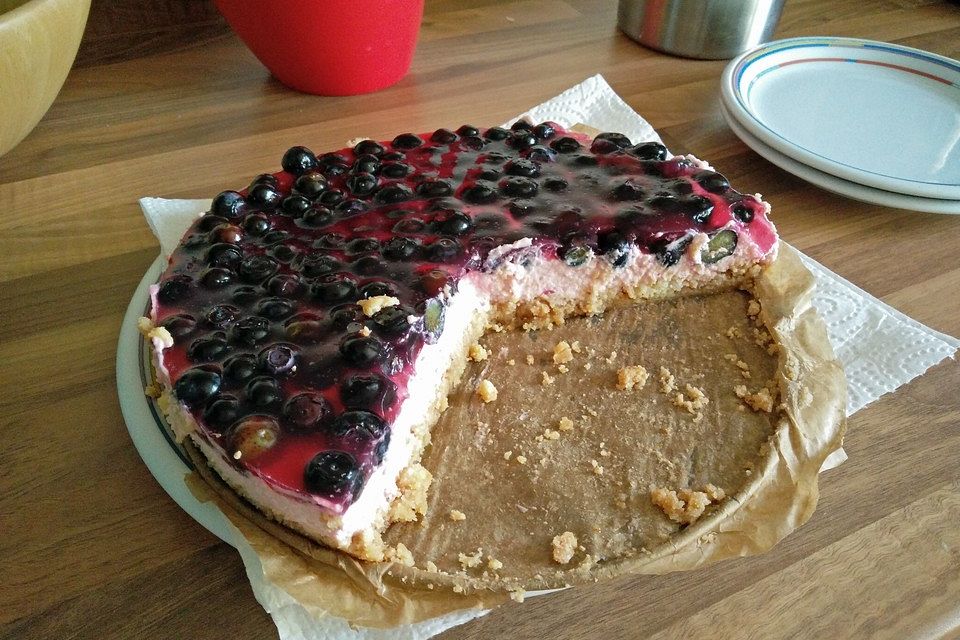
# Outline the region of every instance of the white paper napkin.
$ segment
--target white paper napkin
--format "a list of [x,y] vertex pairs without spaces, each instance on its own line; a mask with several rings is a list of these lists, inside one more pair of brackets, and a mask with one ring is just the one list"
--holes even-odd
[[[816,276],[818,288],[813,303],[825,320],[832,345],[846,372],[848,383],[848,415],[913,379],[934,365],[956,353],[960,340],[933,330],[892,308],[804,255],[804,262]],[[423,640],[487,613],[474,610],[459,612],[393,630],[353,629],[342,619],[330,616],[317,619],[280,588],[266,581],[258,557],[237,531],[236,543],[258,602],[272,615],[282,640]],[[661,141],[653,128],[612,90],[602,76],[596,75],[523,114],[535,121],[551,120],[565,126],[582,123],[604,130],[622,132],[635,141]],[[168,200],[157,198],[143,198],[140,203],[148,223],[160,242],[164,256],[172,251],[193,219],[209,208],[210,200]],[[841,450],[824,464],[824,470],[838,464],[846,457]]]

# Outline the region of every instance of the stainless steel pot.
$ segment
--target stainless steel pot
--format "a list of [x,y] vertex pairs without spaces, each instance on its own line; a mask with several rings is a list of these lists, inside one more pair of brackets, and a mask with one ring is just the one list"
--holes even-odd
[[784,0],[619,0],[618,26],[629,37],[651,48],[668,53],[697,59],[728,59],[771,38],[780,16]]

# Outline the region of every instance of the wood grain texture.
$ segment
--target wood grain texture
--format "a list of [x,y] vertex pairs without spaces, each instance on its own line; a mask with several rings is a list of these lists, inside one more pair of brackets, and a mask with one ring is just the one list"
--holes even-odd
[[[271,638],[277,633],[249,590],[238,556],[185,515],[154,482],[127,437],[115,394],[114,353],[122,312],[158,249],[135,203],[140,196],[207,197],[275,165],[286,146],[334,147],[355,136],[387,137],[401,130],[498,123],[595,73],[603,73],[615,90],[661,132],[672,148],[708,158],[736,184],[763,193],[774,205],[774,219],[784,239],[870,292],[938,330],[960,335],[960,219],[857,203],[819,190],[759,159],[730,132],[719,113],[718,80],[724,63],[677,59],[644,49],[615,31],[615,3],[604,0],[429,1],[411,74],[393,88],[364,97],[322,98],[291,92],[275,81],[227,29],[208,3],[200,0],[95,1],[79,62],[47,116],[17,148],[0,158],[0,389],[0,481],[0,567],[0,638]],[[960,470],[960,366],[948,361],[859,412],[849,421],[847,463],[823,476],[821,505],[811,521],[764,556],[725,562],[692,574],[628,577],[508,606],[443,636],[447,638],[740,637],[944,638],[960,635]],[[932,0],[789,0],[776,36],[833,35],[881,39],[960,57],[960,5]]]

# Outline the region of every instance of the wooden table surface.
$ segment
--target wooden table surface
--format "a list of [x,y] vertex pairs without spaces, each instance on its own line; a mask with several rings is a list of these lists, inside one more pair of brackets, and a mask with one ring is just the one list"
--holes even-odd
[[[123,310],[159,249],[136,206],[139,196],[208,197],[275,165],[288,145],[304,143],[320,151],[357,136],[390,137],[399,131],[500,122],[598,72],[659,131],[672,149],[707,157],[737,185],[766,195],[783,238],[874,295],[938,330],[960,336],[960,218],[903,211],[846,200],[805,183],[758,157],[730,132],[719,113],[718,88],[723,62],[682,60],[646,50],[615,31],[615,3],[607,0],[430,0],[413,69],[399,85],[373,95],[324,99],[296,93],[273,81],[206,2],[194,0],[140,2],[96,0],[78,61],[53,107],[31,135],[0,161],[0,561],[0,637],[21,640],[38,638],[271,638],[277,635],[270,619],[254,599],[237,554],[182,512],[154,481],[129,440],[117,402],[114,359]],[[764,556],[727,562],[690,574],[627,577],[509,606],[443,636],[449,638],[604,637],[909,638],[960,637],[960,366],[949,360],[859,412],[848,422],[848,463],[823,475],[821,504],[811,521]],[[825,35],[876,38],[960,58],[960,4],[919,0],[789,0],[776,36]]]

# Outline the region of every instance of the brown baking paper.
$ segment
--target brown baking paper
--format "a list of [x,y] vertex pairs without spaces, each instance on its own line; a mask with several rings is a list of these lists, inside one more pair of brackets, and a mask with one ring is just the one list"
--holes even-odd
[[[816,506],[818,473],[826,457],[842,445],[846,386],[841,366],[834,357],[822,322],[810,305],[814,280],[792,248],[782,244],[780,258],[757,280],[753,293],[761,308],[759,318],[781,346],[772,356],[749,312],[751,295],[742,291],[655,301],[608,311],[603,317],[574,319],[550,331],[489,333],[480,341],[490,353],[485,361],[471,363],[436,427],[423,463],[435,476],[423,522],[392,526],[384,538],[391,546],[402,542],[413,554],[416,567],[362,562],[321,546],[262,517],[198,465],[207,481],[230,506],[225,511],[259,554],[267,577],[317,615],[333,614],[359,626],[392,627],[471,607],[491,608],[504,600],[505,592],[556,588],[632,572],[653,574],[692,569],[709,562],[764,552],[808,519]],[[673,522],[651,499],[651,488],[704,490],[710,484],[726,494],[692,524]],[[783,406],[769,413],[748,408],[734,390],[740,384],[753,394],[770,382]],[[616,388],[619,368],[640,365],[650,374],[643,388],[627,391]],[[577,537],[577,547],[570,562],[561,565],[553,558],[553,538],[567,531]],[[554,346],[562,340],[579,348],[562,371],[554,360]],[[498,388],[498,400],[484,404],[475,393],[480,380],[489,380]],[[677,392],[687,401],[697,393],[686,386],[702,391],[708,402],[699,409],[676,407]],[[662,385],[672,376],[675,389],[665,394]],[[438,571],[424,570],[429,560]],[[452,519],[454,509],[466,519]]]

